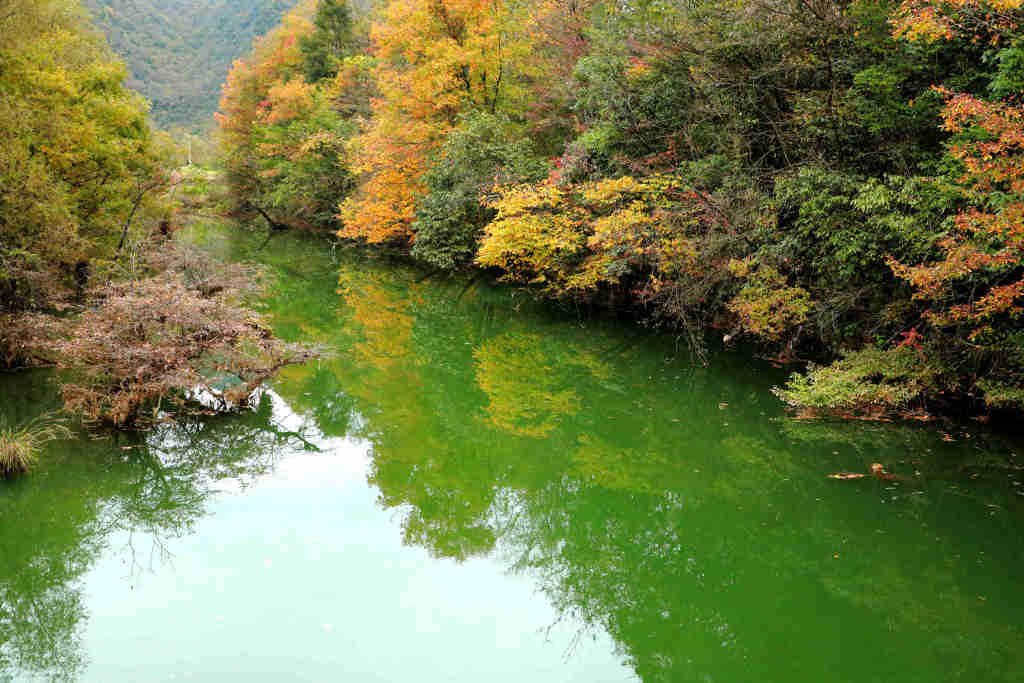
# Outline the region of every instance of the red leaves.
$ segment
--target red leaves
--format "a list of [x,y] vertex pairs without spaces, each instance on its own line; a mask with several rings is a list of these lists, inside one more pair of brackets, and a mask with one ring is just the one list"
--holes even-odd
[[1004,189],[1018,194],[1024,191],[1024,124],[1024,107],[985,101],[971,95],[961,93],[957,94],[941,88],[933,89],[947,97],[947,104],[943,111],[943,127],[953,133],[963,133],[976,129],[983,131],[990,138],[955,143],[950,147],[951,154],[964,163],[967,171],[961,182],[975,185],[980,190]]
[[909,331],[901,333],[903,340],[896,345],[896,349],[908,347],[915,349],[923,361],[926,357],[921,341],[925,338],[918,331],[916,326]]
[[995,45],[1018,28],[1016,10],[1021,7],[1021,0],[947,0],[943,2],[932,0],[904,0],[891,19],[894,37],[906,39],[910,41],[933,42],[937,40],[951,40],[957,36],[975,44],[983,42]]
[[[1013,272],[1024,259],[1024,107],[1003,103],[988,102],[971,95],[935,88],[948,98],[943,114],[943,127],[962,138],[950,146],[950,153],[964,164],[965,172],[960,180],[974,206],[963,210],[954,220],[955,232],[938,245],[945,251],[944,259],[934,263],[911,266],[890,261],[893,272],[918,288],[914,298],[935,300],[938,305],[926,315],[932,323],[941,326],[964,322],[978,324],[1000,315],[1018,316],[1022,311],[1018,302],[1024,294],[1024,280],[996,284],[998,274]],[[974,286],[966,302],[953,303],[953,288],[958,281],[979,277],[993,282],[989,288]],[[997,191],[1010,195],[1011,201],[990,210],[991,193]],[[975,329],[974,336],[980,334],[980,327]]]

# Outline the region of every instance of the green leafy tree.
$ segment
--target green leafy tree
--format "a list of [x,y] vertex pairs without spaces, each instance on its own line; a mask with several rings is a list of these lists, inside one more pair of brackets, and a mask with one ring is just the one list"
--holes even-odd
[[302,55],[302,64],[306,80],[311,83],[333,77],[339,70],[342,58],[352,50],[354,43],[352,32],[352,17],[346,0],[320,0],[313,22],[314,31],[300,39],[300,47]]
[[6,122],[0,131],[0,313],[42,306],[83,288],[94,273],[110,269],[118,256],[123,235],[140,217],[140,206],[169,181],[160,151],[147,124],[145,102],[124,85],[125,71],[91,30],[76,5],[39,3],[0,17],[0,29],[6,35],[20,31],[18,42],[0,41],[0,119]]
[[529,141],[516,134],[515,127],[508,121],[487,113],[477,113],[468,117],[449,136],[424,179],[427,191],[417,202],[413,228],[417,234],[411,255],[446,270],[462,268],[471,262],[477,251],[483,228],[497,213],[485,203],[495,184],[537,180],[546,173],[547,162],[533,152]]

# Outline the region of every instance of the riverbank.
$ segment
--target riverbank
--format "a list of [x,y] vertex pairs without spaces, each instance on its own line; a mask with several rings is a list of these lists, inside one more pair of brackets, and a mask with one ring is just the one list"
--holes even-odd
[[[147,236],[132,246],[130,268],[114,277],[84,287],[74,303],[55,299],[49,304],[63,316],[41,311],[12,313],[5,316],[2,339],[16,341],[6,347],[9,362],[31,364],[41,358],[59,371],[58,391],[66,416],[105,428],[145,429],[180,414],[197,409],[231,411],[248,405],[255,392],[280,368],[317,357],[314,348],[278,341],[263,324],[251,304],[269,284],[258,266],[217,261],[194,246],[173,238],[169,230]],[[11,467],[0,467],[2,475],[28,471],[38,447],[57,428],[46,425],[16,427],[4,432],[3,462],[11,460]]]
[[[612,303],[680,330],[698,346],[707,327],[763,346],[782,360],[813,359],[823,363],[791,378],[779,395],[805,413],[867,416],[944,414],[1019,417],[1024,409],[1024,343],[1021,336],[1024,191],[1021,138],[1020,12],[973,1],[958,9],[926,0],[810,12],[785,0],[759,0],[758,9],[713,2],[627,8],[597,0],[565,16],[539,3],[439,9],[425,0],[390,0],[367,22],[340,0],[300,3],[234,67],[225,85],[219,123],[229,196],[235,215],[407,250],[416,259],[450,272],[477,266],[576,306]],[[406,30],[428,16],[418,33]]]
[[[643,330],[661,334],[698,362],[707,364],[713,356],[720,360],[722,348],[755,362],[766,361],[786,371],[771,391],[798,419],[836,419],[877,422],[923,422],[954,431],[962,425],[971,430],[981,425],[1008,432],[1020,431],[1019,412],[1013,408],[988,405],[977,396],[964,391],[954,392],[945,390],[940,370],[927,362],[925,349],[910,345],[888,352],[878,349],[865,349],[838,360],[821,347],[805,349],[800,358],[780,352],[780,347],[736,334],[725,311],[709,312],[707,319],[695,319],[683,327],[622,290],[580,300],[558,296],[541,286],[510,281],[500,268],[467,268],[456,272],[436,267],[415,258],[409,250],[393,246],[372,245],[344,239],[339,242],[329,233],[308,233],[331,254],[343,249],[359,256],[418,270],[424,278],[447,279],[472,287],[479,281],[506,290],[520,301],[531,301],[581,321],[606,318],[627,322]],[[278,231],[270,230],[262,247],[272,251]]]

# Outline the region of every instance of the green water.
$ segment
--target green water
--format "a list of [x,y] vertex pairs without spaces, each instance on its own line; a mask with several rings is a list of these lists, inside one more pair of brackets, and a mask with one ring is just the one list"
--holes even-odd
[[[349,255],[282,234],[258,255],[278,277],[266,310],[280,336],[323,344],[329,357],[282,372],[251,413],[168,424],[143,437],[84,438],[51,446],[33,476],[0,485],[0,680],[165,681],[614,682],[727,681],[1018,681],[1024,679],[1024,551],[1020,443],[972,428],[793,421],[768,391],[785,373],[740,351],[714,351],[706,368],[691,362],[683,344],[635,327],[543,308],[520,294]],[[49,374],[0,375],[0,414],[16,422],[54,407]],[[874,461],[905,480],[828,480],[833,471],[866,471]],[[236,258],[253,248],[220,237],[208,245]]]

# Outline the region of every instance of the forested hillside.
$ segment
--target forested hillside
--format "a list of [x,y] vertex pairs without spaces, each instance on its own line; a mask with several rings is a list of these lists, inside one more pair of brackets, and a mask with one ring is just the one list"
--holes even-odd
[[162,127],[180,126],[190,129],[209,129],[220,93],[220,87],[233,61],[248,50],[254,38],[267,32],[280,21],[282,12],[294,5],[296,0],[86,0],[96,23],[103,31],[114,50],[126,63],[130,74],[126,84],[142,93],[152,104],[151,113],[155,122]]
[[629,307],[637,316],[685,331],[698,350],[710,327],[728,339],[745,336],[784,360],[832,362],[796,379],[779,395],[804,410],[869,413],[963,408],[1019,410],[1024,404],[1024,336],[1020,324],[1024,286],[1024,39],[1021,0],[763,0],[619,3],[602,0],[384,0],[367,27],[352,21],[343,0],[306,0],[231,71],[221,105],[221,132],[237,211],[280,224],[335,230],[343,238],[400,249],[440,269],[482,268],[558,299]]

